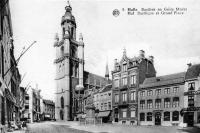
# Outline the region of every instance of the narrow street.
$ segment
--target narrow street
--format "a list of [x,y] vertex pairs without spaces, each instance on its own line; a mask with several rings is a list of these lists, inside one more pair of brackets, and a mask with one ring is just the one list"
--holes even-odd
[[162,133],[199,133],[200,131],[200,129],[196,128],[184,128],[184,129],[177,127],[172,127],[154,126],[137,126],[119,125],[106,124],[104,125],[86,125],[88,126],[83,125],[79,125],[79,123],[77,122],[41,122],[43,123],[38,123],[28,124],[28,131],[27,129],[26,133]]

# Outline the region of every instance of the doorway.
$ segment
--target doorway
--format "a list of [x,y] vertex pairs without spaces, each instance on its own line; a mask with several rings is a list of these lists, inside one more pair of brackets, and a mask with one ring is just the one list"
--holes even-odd
[[194,112],[188,112],[184,114],[184,123],[187,123],[188,127],[194,126]]
[[60,119],[63,120],[64,120],[64,115],[63,110],[60,110]]
[[155,125],[161,125],[161,113],[160,112],[156,112],[155,115]]

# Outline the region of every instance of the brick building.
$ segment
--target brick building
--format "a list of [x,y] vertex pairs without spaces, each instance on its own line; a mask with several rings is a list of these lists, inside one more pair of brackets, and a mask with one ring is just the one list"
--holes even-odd
[[136,125],[138,120],[137,112],[138,110],[137,97],[139,86],[139,84],[143,83],[144,79],[150,77],[155,77],[156,73],[153,62],[153,55],[148,58],[145,57],[145,51],[141,50],[138,57],[128,58],[126,54],[126,50],[124,50],[122,58],[120,61],[115,60],[114,69],[112,72],[112,78],[113,82],[112,87],[112,94],[113,100],[112,104],[113,108],[113,122],[116,123],[128,124],[132,124]]
[[183,95],[184,91],[185,71],[181,73],[174,74],[162,76],[157,77],[147,78],[144,80],[143,84],[140,85],[140,88],[138,92],[138,111],[139,125],[158,125],[169,126],[178,125],[183,122],[183,118],[180,113],[180,112],[184,105],[184,99]]

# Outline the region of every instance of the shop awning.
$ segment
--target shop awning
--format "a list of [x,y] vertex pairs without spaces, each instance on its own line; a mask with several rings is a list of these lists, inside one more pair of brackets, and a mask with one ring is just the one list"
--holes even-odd
[[83,113],[82,118],[86,118],[86,114],[84,114]]
[[45,118],[50,118],[50,115],[49,114],[45,114]]
[[82,116],[82,114],[77,114],[77,118],[81,118]]
[[98,116],[96,117],[108,117],[108,116],[110,113],[110,111],[107,111],[103,112],[99,112]]

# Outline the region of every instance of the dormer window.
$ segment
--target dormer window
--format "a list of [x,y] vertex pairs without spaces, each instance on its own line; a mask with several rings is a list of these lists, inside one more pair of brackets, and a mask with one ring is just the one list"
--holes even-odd
[[123,64],[122,69],[123,72],[127,71],[127,64]]
[[195,90],[195,83],[193,82],[189,83],[188,84],[188,90]]

